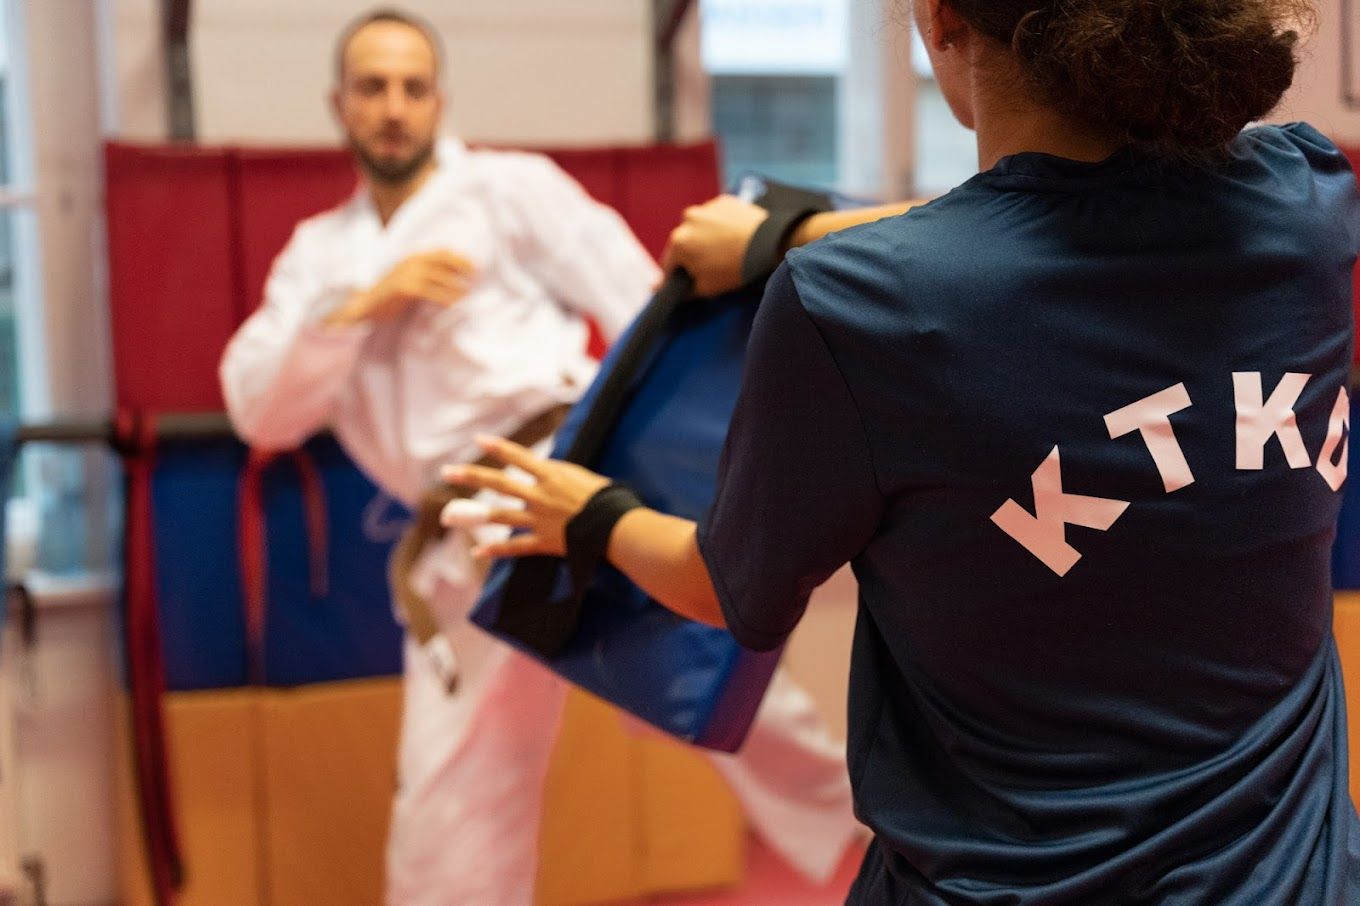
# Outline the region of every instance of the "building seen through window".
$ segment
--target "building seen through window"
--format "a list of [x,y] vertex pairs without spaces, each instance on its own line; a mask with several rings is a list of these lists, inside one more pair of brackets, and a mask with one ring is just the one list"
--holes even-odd
[[17,417],[21,406],[16,324],[16,240],[15,217],[32,217],[32,201],[19,183],[14,170],[12,145],[16,139],[22,140],[23,136],[16,136],[13,95],[16,88],[13,71],[15,56],[11,52],[9,17],[0,15],[0,198],[4,203],[0,208],[0,416]]
[[[30,6],[17,0],[0,0],[0,421],[8,423],[59,420],[66,414],[53,409],[49,374],[62,372],[70,365],[51,349],[43,287],[39,216],[59,217],[67,212],[68,200],[59,194],[55,204],[43,205],[43,189],[36,177],[36,141],[29,100],[30,74],[24,13]],[[26,444],[6,487],[6,571],[13,580],[32,567],[50,575],[106,574],[113,568],[117,547],[117,464],[104,442],[82,444]],[[102,305],[104,301],[91,298],[89,306]]]
[[[783,180],[874,196],[939,193],[966,180],[977,171],[973,136],[957,123],[938,89],[919,38],[912,35],[909,6],[896,0],[702,0],[702,58],[711,83],[713,129],[721,144],[728,180],[749,169]],[[897,113],[897,104],[911,123],[908,137],[897,133],[883,122]]]
[[724,170],[729,180],[748,169],[794,183],[834,187],[840,181],[838,84],[847,66],[849,0],[704,0],[701,7],[703,62],[711,78],[713,127],[723,149]]

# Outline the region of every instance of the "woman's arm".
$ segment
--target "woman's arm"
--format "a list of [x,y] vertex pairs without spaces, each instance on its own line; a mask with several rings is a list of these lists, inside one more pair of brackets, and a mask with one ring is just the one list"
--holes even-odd
[[832,211],[816,214],[804,220],[794,231],[788,243],[789,248],[797,247],[808,244],[831,233],[859,225],[902,214],[926,202],[918,201],[899,202],[880,206],[840,211]]
[[[662,266],[666,273],[682,267],[694,277],[696,295],[713,296],[742,286],[742,263],[751,237],[768,215],[764,209],[733,196],[724,195],[703,204],[686,209],[683,222],[672,233],[662,259]],[[924,201],[906,201],[876,207],[820,213],[805,219],[794,231],[789,240],[789,248],[805,245],[830,233],[901,214]]]
[[697,523],[641,507],[626,513],[615,526],[607,551],[607,560],[653,598],[681,616],[719,628],[727,627],[712,581],[697,544]]
[[[525,507],[491,510],[483,520],[526,531],[503,542],[484,545],[474,552],[477,557],[495,558],[538,555],[565,556],[567,524],[609,480],[578,466],[558,461],[541,459],[522,446],[500,438],[482,437],[477,440],[487,453],[533,477],[533,484],[519,479],[501,469],[471,465],[450,467],[443,472],[446,480],[463,487],[490,490],[522,501]],[[698,548],[695,522],[639,507],[624,514],[614,526],[606,553],[608,561],[661,604],[684,617],[723,629],[726,624],[708,572]],[[449,521],[459,518],[456,510],[448,510]]]

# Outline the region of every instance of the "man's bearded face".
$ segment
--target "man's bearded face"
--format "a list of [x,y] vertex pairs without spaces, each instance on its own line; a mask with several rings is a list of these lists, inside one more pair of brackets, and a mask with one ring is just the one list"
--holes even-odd
[[337,112],[353,152],[370,180],[398,185],[417,175],[431,158],[442,106],[437,84],[437,61],[434,49],[420,30],[401,23],[377,22],[356,31],[344,51],[343,69],[336,99]]

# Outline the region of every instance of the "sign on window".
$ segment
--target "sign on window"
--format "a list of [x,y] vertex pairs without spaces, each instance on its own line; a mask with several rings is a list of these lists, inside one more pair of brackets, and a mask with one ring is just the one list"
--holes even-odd
[[848,55],[849,31],[849,0],[703,0],[701,8],[703,62],[706,70],[714,75],[838,75],[845,67]]

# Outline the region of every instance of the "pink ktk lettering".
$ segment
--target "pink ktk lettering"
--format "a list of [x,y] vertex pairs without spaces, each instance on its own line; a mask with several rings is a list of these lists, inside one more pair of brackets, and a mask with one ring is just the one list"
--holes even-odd
[[[1035,510],[1031,513],[1013,499],[1006,500],[990,520],[1059,576],[1065,576],[1083,556],[1066,540],[1066,526],[1076,525],[1104,532],[1109,530],[1130,505],[1128,501],[1066,493],[1063,488],[1060,450],[1056,445],[1031,476]],[[1260,372],[1234,372],[1236,468],[1253,471],[1264,469],[1264,447],[1276,437],[1290,469],[1303,469],[1314,465],[1299,432],[1294,408],[1312,374],[1286,372],[1267,399],[1264,394]],[[1193,406],[1185,383],[1179,383],[1105,415],[1104,422],[1112,441],[1137,432],[1147,449],[1168,495],[1194,484],[1195,477],[1171,423],[1171,416]],[[1329,416],[1327,433],[1315,469],[1332,491],[1339,491],[1347,477],[1350,399],[1344,385],[1339,391]]]

